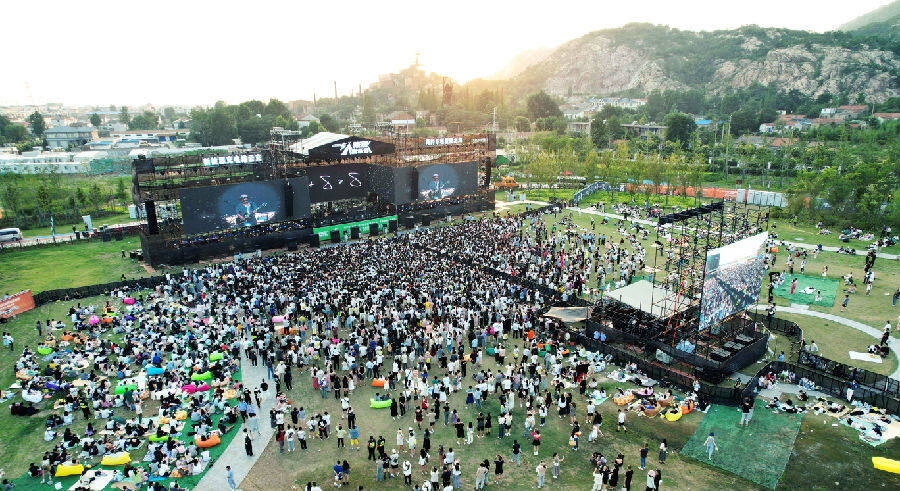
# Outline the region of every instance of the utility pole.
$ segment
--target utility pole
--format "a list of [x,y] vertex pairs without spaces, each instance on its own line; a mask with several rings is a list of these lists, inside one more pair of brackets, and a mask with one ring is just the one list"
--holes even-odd
[[336,83],[336,81],[334,81],[334,97],[337,102],[338,97]]

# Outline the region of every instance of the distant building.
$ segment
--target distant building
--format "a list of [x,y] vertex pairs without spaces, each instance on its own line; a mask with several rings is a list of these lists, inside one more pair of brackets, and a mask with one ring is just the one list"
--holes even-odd
[[770,134],[775,133],[776,129],[776,125],[773,123],[764,123],[759,126],[759,132],[765,134]]
[[62,126],[47,129],[44,134],[50,149],[65,149],[71,146],[76,147],[80,147],[84,145],[88,142],[98,137],[96,129],[86,126],[74,127]]
[[873,113],[873,117],[882,123],[886,121],[900,120],[900,113]]
[[599,102],[599,107],[610,106],[626,109],[636,109],[646,104],[648,99],[615,98],[602,98]]
[[624,124],[620,125],[625,129],[627,135],[636,136],[643,138],[647,138],[653,135],[663,137],[666,127],[662,125],[632,123],[630,124]]
[[835,114],[839,117],[843,116],[844,119],[853,118],[857,118],[863,115],[869,111],[869,106],[865,105],[843,105],[838,107]]
[[300,128],[304,128],[315,122],[320,123],[319,119],[311,114],[307,114],[298,119],[298,123]]
[[566,131],[569,133],[579,133],[587,135],[590,134],[591,125],[591,121],[568,121],[567,124]]

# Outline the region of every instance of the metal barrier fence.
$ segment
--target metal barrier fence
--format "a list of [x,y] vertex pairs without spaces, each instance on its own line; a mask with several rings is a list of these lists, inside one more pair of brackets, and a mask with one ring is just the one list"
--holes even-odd
[[36,307],[50,302],[61,300],[70,300],[105,294],[111,291],[123,288],[132,289],[138,289],[153,288],[166,281],[165,275],[160,275],[151,277],[101,284],[89,285],[81,287],[43,291],[34,295],[34,302]]

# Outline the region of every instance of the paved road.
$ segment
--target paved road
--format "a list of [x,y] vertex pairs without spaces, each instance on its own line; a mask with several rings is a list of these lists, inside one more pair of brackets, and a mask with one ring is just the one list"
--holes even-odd
[[[242,425],[237,434],[226,449],[200,481],[194,491],[220,491],[228,489],[225,466],[231,465],[235,480],[239,487],[270,442],[274,434],[269,421],[269,411],[274,407],[275,399],[274,382],[269,380],[269,391],[265,393],[262,406],[258,412],[260,423],[260,434],[253,439],[253,456],[247,456],[244,446],[244,439],[242,429],[247,425]],[[249,388],[256,388],[267,375],[265,366],[261,363],[258,367],[253,367],[246,356],[242,356],[241,365],[241,374],[243,383]]]

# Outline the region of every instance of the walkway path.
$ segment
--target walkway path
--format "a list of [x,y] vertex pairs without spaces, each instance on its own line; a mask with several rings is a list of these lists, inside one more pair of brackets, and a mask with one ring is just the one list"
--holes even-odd
[[[860,331],[880,341],[882,333],[880,330],[854,320],[827,313],[793,307],[777,306],[776,310],[782,312],[793,314],[815,317],[837,323]],[[891,336],[888,340],[888,346],[900,359],[900,339]],[[890,378],[900,380],[900,364],[890,376]],[[757,305],[756,310],[763,310],[767,308],[765,305]]]
[[[275,400],[274,381],[269,381],[269,389],[264,395],[262,406],[258,412],[260,433],[253,440],[254,456],[247,456],[244,448],[243,425],[234,431],[239,432],[219,458],[214,463],[195,488],[196,491],[220,491],[228,489],[225,466],[230,465],[234,474],[235,481],[239,486],[249,473],[252,468],[268,445],[274,434],[269,421],[269,412],[274,406]],[[242,355],[241,366],[241,375],[243,383],[249,388],[256,388],[267,375],[265,366],[262,362],[257,367],[252,366],[247,357]]]

